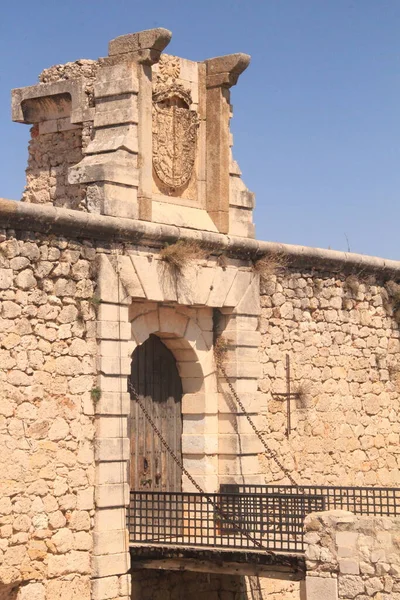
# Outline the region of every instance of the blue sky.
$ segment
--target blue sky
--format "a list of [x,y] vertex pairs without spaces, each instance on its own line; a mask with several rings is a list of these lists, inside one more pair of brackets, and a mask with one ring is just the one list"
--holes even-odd
[[107,42],[118,35],[159,26],[171,29],[174,35],[167,52],[196,60],[236,52],[252,54],[252,63],[232,91],[234,152],[249,188],[256,192],[257,206],[255,215],[258,239],[346,250],[400,259],[399,223],[400,217],[400,0],[175,0],[146,2],[135,0],[40,0],[3,3],[0,24],[0,197],[19,199],[23,188],[29,127],[10,122],[10,88],[34,84],[40,71],[53,64],[107,55]]

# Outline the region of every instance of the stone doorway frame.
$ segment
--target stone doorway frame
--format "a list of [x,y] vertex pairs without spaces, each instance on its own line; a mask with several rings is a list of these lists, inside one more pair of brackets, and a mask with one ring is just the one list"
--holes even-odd
[[[146,255],[142,252],[130,255],[100,254],[98,269],[98,365],[100,398],[95,404],[96,429],[95,452],[96,469],[92,596],[94,600],[102,600],[110,591],[122,600],[130,600],[129,554],[129,539],[126,527],[126,509],[129,504],[128,465],[131,443],[127,435],[127,423],[130,410],[130,397],[127,391],[127,381],[131,371],[131,357],[134,349],[155,333],[175,356],[183,387],[182,408],[183,429],[182,436],[182,453],[185,466],[206,492],[217,491],[220,483],[240,482],[244,471],[248,482],[261,483],[257,455],[260,449],[252,434],[240,428],[231,433],[221,433],[221,419],[232,411],[220,390],[224,388],[224,382],[218,379],[213,351],[213,310],[218,307],[221,317],[219,327],[229,345],[228,375],[252,412],[259,412],[256,389],[259,372],[257,354],[260,338],[258,331],[259,297],[259,279],[246,262],[232,261],[232,265],[222,268],[213,260],[203,261],[175,280],[168,276],[165,266],[156,254]],[[182,491],[193,491],[192,484],[183,476]],[[251,463],[254,472],[248,470]]]

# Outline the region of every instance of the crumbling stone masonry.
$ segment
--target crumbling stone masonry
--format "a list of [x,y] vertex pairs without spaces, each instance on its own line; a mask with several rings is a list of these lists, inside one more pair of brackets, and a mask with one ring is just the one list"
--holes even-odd
[[364,600],[371,598],[382,600],[398,600],[400,596],[400,576],[399,539],[400,523],[399,518],[373,517],[358,517],[345,511],[332,511],[324,513],[308,515],[305,522],[306,538],[308,545],[306,553],[308,575],[306,584],[307,600],[337,600],[347,599]]
[[[128,430],[131,408],[127,385],[134,351],[155,334],[175,357],[182,388],[182,434],[180,442],[183,464],[206,492],[217,492],[221,483],[288,483],[276,464],[267,460],[259,441],[228,393],[227,383],[216,366],[215,347],[222,339],[223,359],[228,377],[254,421],[298,483],[395,486],[399,479],[399,418],[398,403],[400,363],[399,302],[400,263],[366,256],[256,241],[252,219],[254,198],[244,185],[232,154],[230,90],[250,61],[247,55],[237,54],[196,62],[162,54],[172,34],[162,28],[125,36],[110,42],[108,56],[94,61],[83,60],[45,70],[39,84],[13,91],[13,120],[32,125],[26,188],[21,202],[0,199],[0,600],[126,600],[170,595],[171,600],[194,594],[233,600],[243,595],[274,600],[316,598],[311,585],[285,580],[217,574],[131,572],[126,516],[130,487],[128,468],[133,443]],[[350,552],[363,553],[363,563],[390,565],[353,573],[340,572],[342,556],[324,562],[326,543],[342,523],[324,515],[312,517],[320,529],[307,533],[310,582],[329,572],[329,585],[351,576],[365,587],[359,599],[369,597],[369,574],[383,583],[376,593],[394,595],[398,581],[395,533],[389,560],[367,556],[361,543],[367,523],[350,519],[344,527],[359,537]],[[287,405],[275,396],[286,390],[286,354],[291,360],[292,386],[299,396],[292,404],[292,428],[287,436]],[[367,548],[383,543],[385,522],[373,524],[377,538]],[[192,484],[183,476],[182,491],[193,491]]]

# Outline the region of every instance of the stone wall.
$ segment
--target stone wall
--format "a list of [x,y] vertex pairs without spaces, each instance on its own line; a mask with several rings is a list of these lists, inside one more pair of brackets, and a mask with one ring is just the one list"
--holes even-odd
[[306,537],[307,579],[306,584],[307,600],[336,600],[340,599],[366,600],[371,597],[377,600],[398,600],[400,596],[400,518],[357,516],[344,511],[332,511],[325,513],[315,513],[307,517],[305,523]]
[[68,168],[82,159],[82,129],[77,126],[71,130],[62,131],[46,133],[39,133],[40,126],[34,126],[31,130],[31,139],[29,145],[28,167],[26,171],[26,185],[23,196],[23,201],[42,204],[47,203],[74,209],[84,209],[85,201],[84,188],[78,185],[72,185],[68,183]]
[[9,598],[40,600],[47,598],[54,600],[90,599],[92,525],[94,516],[94,431],[91,393],[95,380],[95,313],[91,301],[94,289],[91,265],[95,252],[90,245],[54,238],[9,232],[8,239],[2,232],[0,246],[0,481],[0,592]]
[[[13,91],[13,120],[33,125],[23,203],[0,200],[1,221],[21,231],[0,232],[0,474],[0,600],[128,600],[130,595],[129,552],[125,515],[130,498],[126,467],[131,453],[127,425],[131,399],[126,391],[133,350],[155,333],[174,354],[182,381],[183,463],[207,492],[215,492],[221,483],[289,483],[278,465],[265,459],[260,443],[232,397],[237,393],[270,447],[299,483],[395,486],[399,478],[400,286],[383,273],[400,273],[400,263],[313,249],[284,247],[291,264],[274,255],[269,244],[252,240],[254,198],[243,183],[232,153],[230,89],[250,62],[246,54],[232,54],[197,63],[161,54],[172,36],[161,27],[111,40],[107,58],[57,65],[42,72],[39,85]],[[351,551],[362,553],[358,571],[347,555],[336,562],[325,551],[329,534],[309,533],[310,552],[321,550],[310,568],[323,584],[344,586],[345,598],[396,593],[396,557],[382,555],[391,523],[375,523],[376,542],[360,528]],[[299,584],[196,574],[145,573],[134,577],[133,597],[194,595],[232,600],[243,596],[295,599],[300,593]],[[179,268],[166,260],[161,248],[178,241],[192,248]],[[287,355],[291,365],[292,430],[287,432],[286,374]],[[219,348],[230,388],[214,354],[216,340],[223,339]],[[357,267],[350,273],[346,264],[366,264],[369,275]],[[329,562],[330,578],[321,578]],[[256,258],[266,253],[261,269]],[[183,477],[183,490],[193,489]],[[323,522],[333,532],[337,523]],[[168,169],[156,171],[161,160]],[[264,282],[260,300],[260,274]]]
[[0,376],[2,384],[0,394],[2,478],[0,508],[1,593],[24,600],[24,594],[39,600],[71,600],[79,593],[80,600],[91,597],[100,600],[112,589],[113,598],[127,599],[129,592],[129,558],[124,513],[130,497],[125,465],[130,456],[126,425],[130,407],[127,385],[132,350],[155,332],[175,355],[183,385],[183,455],[189,469],[205,489],[218,491],[218,473],[228,462],[231,474],[241,473],[241,461],[257,460],[258,446],[252,433],[245,433],[245,456],[240,457],[232,436],[217,414],[229,411],[220,404],[213,350],[213,310],[219,306],[224,313],[224,330],[230,341],[230,377],[245,388],[258,379],[257,364],[241,360],[241,354],[257,344],[258,279],[246,261],[229,260],[221,268],[216,257],[207,254],[179,274],[161,259],[159,249],[88,240],[68,241],[62,237],[9,230],[1,233],[0,260]]
[[[315,269],[282,267],[276,275],[271,275],[264,284],[261,297],[262,310],[260,318],[262,378],[258,383],[264,406],[260,406],[267,416],[267,441],[300,483],[344,485],[396,486],[399,480],[399,447],[400,417],[398,409],[400,352],[398,313],[396,313],[396,291],[399,286],[380,277],[356,272],[352,274],[319,271]],[[286,392],[286,354],[290,357],[291,377],[291,392],[298,392],[298,397],[291,401],[292,431],[287,438],[287,401],[275,395]],[[261,458],[266,482],[288,483],[278,466]]]
[[[31,137],[28,150],[28,164],[26,172],[26,184],[22,199],[26,202],[38,204],[50,204],[67,208],[83,210],[87,210],[86,193],[86,187],[68,183],[68,169],[82,160],[84,151],[91,138],[92,123],[88,121],[80,124],[73,124],[69,115],[63,116],[64,105],[49,119],[36,123],[31,129]],[[56,65],[44,70],[39,77],[40,84],[48,84],[71,80],[78,80],[82,82],[82,90],[89,108],[93,105],[93,88],[98,65],[97,61],[85,60],[80,60],[75,62],[62,65]],[[70,103],[70,99],[63,99],[66,105]]]

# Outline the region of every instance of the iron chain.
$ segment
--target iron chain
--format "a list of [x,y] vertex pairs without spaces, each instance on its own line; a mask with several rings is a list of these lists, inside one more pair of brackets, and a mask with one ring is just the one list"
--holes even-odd
[[256,427],[250,416],[247,412],[241,400],[228,377],[225,369],[220,358],[216,357],[217,367],[223,375],[227,383],[231,393],[250,425],[256,435],[262,444],[268,457],[275,461],[275,462],[290,481],[293,486],[300,488],[288,469],[282,464],[275,451],[268,446],[263,436]]
[[138,404],[147,420],[159,439],[161,443],[178,466],[182,472],[189,480],[192,484],[206,499],[220,517],[227,523],[231,524],[256,546],[263,550],[265,550],[261,543],[240,527],[234,520],[230,519],[193,478],[184,466],[183,461],[178,458],[175,453],[169,445],[156,425],[143,403],[139,395],[136,391],[130,379],[128,382],[128,391]]

